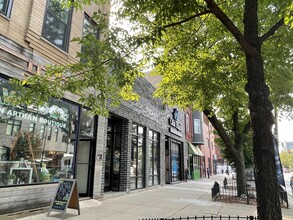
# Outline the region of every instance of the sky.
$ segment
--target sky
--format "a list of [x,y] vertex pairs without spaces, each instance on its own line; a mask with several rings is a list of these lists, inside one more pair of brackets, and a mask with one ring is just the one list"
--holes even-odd
[[280,119],[279,122],[278,126],[279,132],[278,131],[279,141],[281,142],[285,142],[283,141],[289,142],[293,142],[293,120],[289,121],[288,119]]

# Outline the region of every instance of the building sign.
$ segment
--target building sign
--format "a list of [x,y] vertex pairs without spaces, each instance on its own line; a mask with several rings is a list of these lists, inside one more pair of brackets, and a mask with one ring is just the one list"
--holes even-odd
[[180,122],[178,120],[179,113],[177,108],[174,108],[172,113],[172,117],[169,118],[169,123],[170,127],[169,129],[170,133],[172,133],[180,137],[182,137],[182,126]]
[[51,126],[54,126],[60,128],[68,128],[68,124],[69,116],[68,110],[65,106],[63,107],[59,107],[55,104],[53,102],[43,106],[36,106],[32,105],[26,106],[14,106],[10,105],[7,101],[8,97],[17,95],[17,92],[12,90],[9,85],[7,80],[3,80],[0,85],[0,118],[8,118],[6,119],[14,118],[25,119],[31,121],[37,122]]
[[48,124],[49,126],[53,126],[66,129],[65,128],[67,127],[67,123],[61,122],[54,120],[48,119],[32,113],[26,112],[24,112],[20,110],[16,110],[1,106],[0,107],[0,116],[1,118],[5,117],[5,116],[9,118],[11,117],[15,117],[28,120],[31,121],[39,122],[43,124]]

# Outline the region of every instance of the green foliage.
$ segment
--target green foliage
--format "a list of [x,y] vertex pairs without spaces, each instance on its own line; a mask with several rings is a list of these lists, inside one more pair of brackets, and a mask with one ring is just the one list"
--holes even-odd
[[[252,131],[249,132],[249,133],[244,136],[243,147],[243,151],[245,163],[245,167],[248,168],[252,167],[254,164],[253,150],[252,135]],[[222,157],[228,160],[229,164],[233,165],[234,163],[235,165],[235,159],[232,155],[231,153],[224,144],[222,140],[220,138],[216,138],[216,142],[220,148],[220,150]],[[235,136],[233,132],[232,131],[227,133],[229,134],[231,140],[234,140]]]
[[[11,157],[12,161],[13,160],[19,161],[21,157],[25,160],[29,160],[29,161],[33,158],[38,158],[40,155],[41,150],[42,140],[36,133],[34,133],[27,131],[17,131],[14,136],[14,140],[12,144]],[[33,151],[33,156],[32,154]]]
[[103,40],[99,40],[92,34],[85,35],[81,38],[76,38],[73,40],[82,45],[82,51],[76,55],[80,62],[61,66],[50,65],[46,66],[46,72],[40,75],[30,76],[23,80],[13,79],[12,82],[16,90],[19,91],[18,95],[11,98],[10,101],[14,104],[24,104],[28,105],[33,103],[37,105],[42,105],[48,101],[50,97],[62,98],[67,91],[79,97],[79,102],[88,107],[96,114],[107,115],[107,103],[113,106],[117,106],[122,100],[138,100],[139,96],[132,91],[132,86],[136,77],[143,75],[139,70],[139,64],[132,61],[130,57],[132,48],[130,47],[125,48],[121,46],[121,39],[116,36],[117,30],[106,31],[107,25],[106,26],[107,19],[102,15],[95,14],[92,19],[96,19],[96,23],[99,22],[98,28],[103,35]]
[[281,164],[282,162],[283,167],[289,168],[291,171],[293,168],[293,154],[289,154],[288,151],[282,151],[280,154]]

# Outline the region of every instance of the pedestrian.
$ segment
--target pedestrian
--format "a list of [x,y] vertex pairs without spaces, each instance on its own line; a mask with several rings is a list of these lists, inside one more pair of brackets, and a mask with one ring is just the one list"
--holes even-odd
[[210,177],[209,168],[207,168],[207,175],[209,179]]
[[186,179],[186,183],[188,181],[189,177],[189,169],[187,168],[185,169]]
[[221,171],[223,176],[224,170],[222,169]]

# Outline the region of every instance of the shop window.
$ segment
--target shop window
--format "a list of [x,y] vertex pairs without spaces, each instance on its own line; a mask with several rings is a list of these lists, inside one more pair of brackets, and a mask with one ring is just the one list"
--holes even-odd
[[47,6],[45,14],[43,27],[42,36],[43,37],[50,42],[59,48],[67,52],[68,50],[69,41],[70,29],[72,13],[72,9],[65,8],[61,5],[60,1],[50,0],[47,1]]
[[31,122],[29,126],[29,132],[34,132],[35,130],[35,123],[33,123]]
[[[9,185],[34,184],[57,182],[62,178],[72,178],[72,163],[75,151],[74,141],[77,137],[73,130],[77,126],[78,116],[78,106],[71,104],[62,100],[52,99],[44,106],[37,106],[33,109],[25,106],[12,106],[5,102],[5,98],[15,94],[8,81],[0,77],[0,146],[0,187],[4,187]],[[53,138],[51,133],[56,131],[58,131],[58,137],[65,136],[68,138],[66,143],[62,142],[61,138],[57,138],[57,141],[50,141]]]
[[19,120],[12,119],[14,120],[8,120],[6,128],[6,135],[9,135],[10,136],[19,131],[21,126],[21,121]]
[[0,14],[2,14],[7,17],[10,17],[12,6],[13,0],[0,0]]
[[135,124],[133,124],[132,129],[132,136],[131,157],[130,178],[130,188],[133,189],[137,189],[145,187],[144,179],[145,175],[145,128],[139,125]]
[[159,133],[151,130],[149,130],[149,186],[152,186],[160,184],[159,173],[160,167],[159,163],[160,159],[159,154]]

